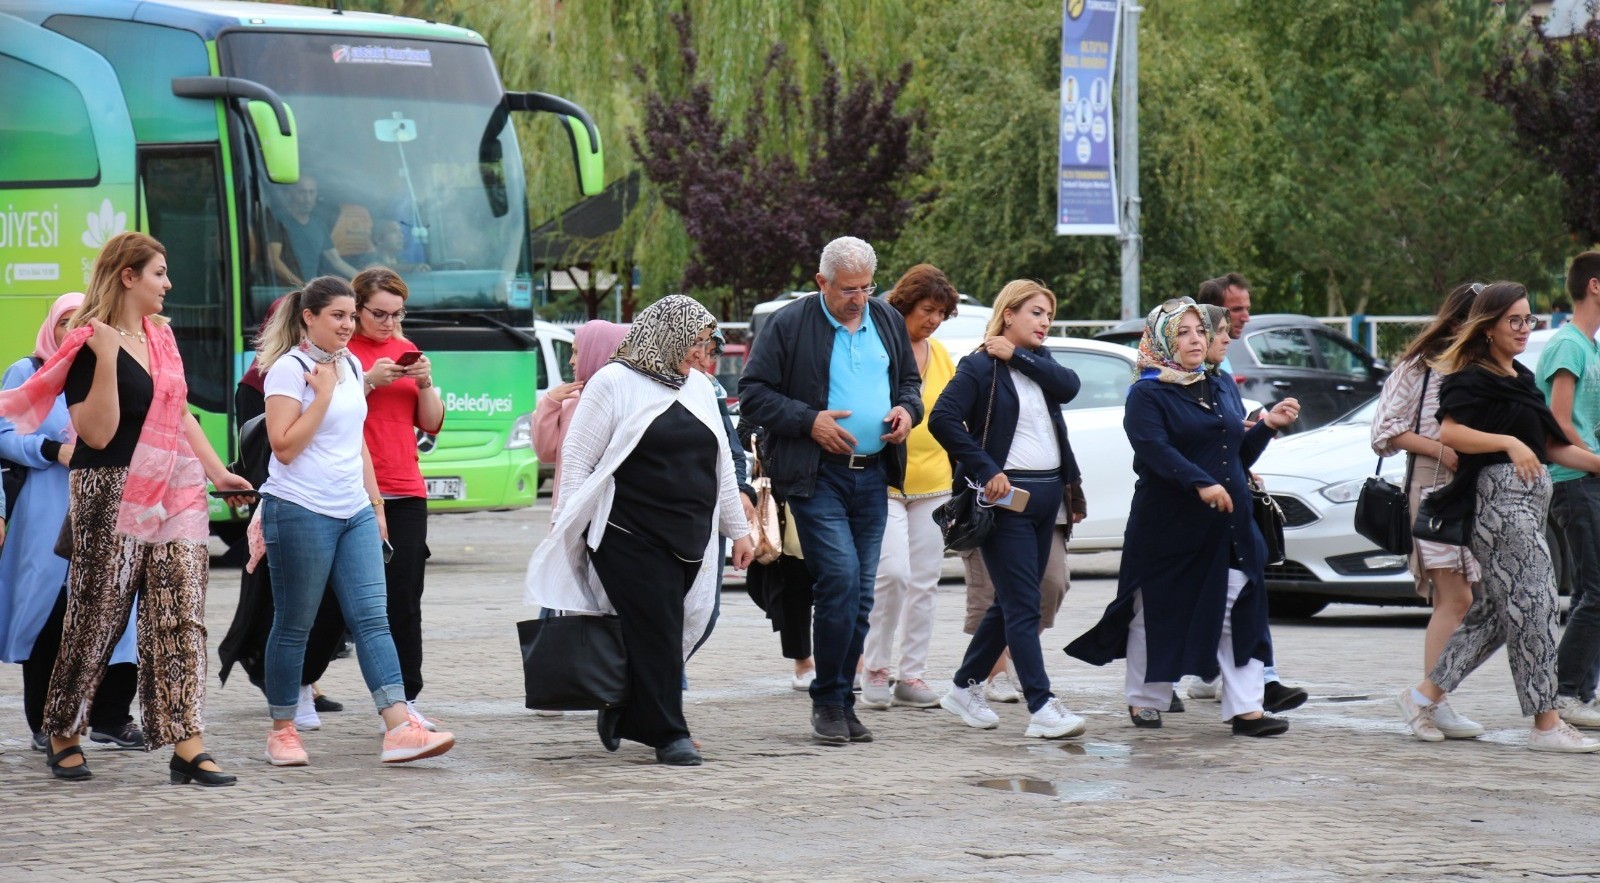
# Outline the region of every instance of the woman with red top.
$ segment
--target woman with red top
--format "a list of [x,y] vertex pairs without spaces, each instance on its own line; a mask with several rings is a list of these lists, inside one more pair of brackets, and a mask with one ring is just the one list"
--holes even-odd
[[436,726],[415,708],[415,700],[423,685],[421,607],[427,546],[427,497],[418,458],[416,429],[432,434],[440,431],[444,418],[443,400],[431,377],[431,366],[426,354],[407,365],[400,364],[406,353],[421,351],[403,336],[401,325],[408,288],[399,275],[388,268],[376,267],[361,271],[351,282],[357,298],[357,333],[350,338],[349,349],[363,366],[368,394],[364,432],[386,513],[392,555],[386,550],[385,570],[390,627],[399,657],[407,703],[430,731]]

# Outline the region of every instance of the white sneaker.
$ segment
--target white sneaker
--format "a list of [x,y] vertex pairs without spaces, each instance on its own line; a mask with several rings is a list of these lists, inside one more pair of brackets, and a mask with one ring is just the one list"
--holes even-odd
[[560,718],[564,716],[564,711],[560,710],[542,709],[535,712],[537,716],[549,718]]
[[314,704],[315,695],[312,685],[303,685],[300,689],[294,721],[297,730],[315,731],[320,729],[321,721]]
[[1600,741],[1583,735],[1562,719],[1555,727],[1548,730],[1541,730],[1536,727],[1529,732],[1528,749],[1535,751],[1562,753],[1588,753],[1600,751]]
[[409,715],[419,722],[422,727],[429,732],[437,732],[438,728],[437,723],[423,715],[417,708],[414,701],[408,700],[406,703],[408,709]]
[[882,710],[890,707],[893,698],[887,669],[868,670],[863,681],[859,703],[864,707]]
[[1080,735],[1086,730],[1086,723],[1084,719],[1067,710],[1058,699],[1052,699],[1033,714],[1024,736],[1048,739],[1065,738]]
[[972,683],[965,687],[953,687],[939,701],[940,706],[957,715],[970,727],[982,729],[992,729],[998,725],[999,719],[989,706],[984,696],[985,690],[978,683]]
[[1220,699],[1220,678],[1208,682],[1196,676],[1187,676],[1183,679],[1187,684],[1185,691],[1188,697],[1192,699]]
[[1397,697],[1396,701],[1405,722],[1412,734],[1419,740],[1429,742],[1443,742],[1445,737],[1433,720],[1435,705],[1419,705],[1412,696],[1412,688],[1404,688]]
[[1572,726],[1587,729],[1600,728],[1600,708],[1594,700],[1583,702],[1572,696],[1558,696],[1556,708],[1561,719]]
[[810,670],[801,674],[793,676],[791,687],[794,691],[801,692],[808,692],[811,685],[815,680],[816,675],[814,670]]
[[1433,706],[1433,721],[1438,730],[1448,739],[1470,739],[1483,735],[1485,728],[1480,724],[1460,714],[1449,705],[1447,697]]
[[1023,697],[1022,693],[1016,688],[1013,680],[1007,671],[1001,673],[988,680],[984,686],[984,695],[987,701],[1010,703],[1020,702]]

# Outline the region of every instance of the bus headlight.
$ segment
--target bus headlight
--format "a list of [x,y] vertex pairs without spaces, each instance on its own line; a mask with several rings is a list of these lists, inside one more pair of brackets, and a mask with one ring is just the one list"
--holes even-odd
[[517,417],[511,427],[505,447],[507,450],[532,448],[532,429],[533,413],[526,413]]

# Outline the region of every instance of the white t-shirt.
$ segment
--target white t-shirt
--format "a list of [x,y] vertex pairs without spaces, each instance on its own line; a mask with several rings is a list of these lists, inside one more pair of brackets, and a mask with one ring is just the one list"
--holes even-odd
[[[332,518],[348,519],[371,504],[364,483],[362,456],[363,428],[367,410],[361,375],[348,357],[322,367],[338,366],[338,380],[320,426],[307,447],[290,463],[281,462],[275,454],[269,460],[269,476],[259,491]],[[283,395],[300,401],[302,413],[316,397],[304,375],[313,361],[293,350],[276,360],[263,380],[265,399]]]
[[1043,392],[1035,381],[1013,368],[1010,375],[1019,398],[1019,414],[1004,470],[1045,471],[1059,469],[1061,465],[1060,451]]

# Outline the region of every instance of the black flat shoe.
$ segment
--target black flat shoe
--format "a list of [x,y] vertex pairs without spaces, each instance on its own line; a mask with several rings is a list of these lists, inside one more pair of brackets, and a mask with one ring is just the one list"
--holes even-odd
[[597,727],[599,738],[607,751],[614,752],[620,748],[620,738],[616,734],[622,715],[622,708],[608,708],[598,710],[597,721]]
[[237,781],[237,777],[233,775],[201,768],[200,764],[215,760],[207,753],[199,754],[189,761],[182,760],[175,752],[169,763],[170,777],[171,784],[195,784],[210,787],[233,786]]
[[1174,693],[1167,711],[1169,713],[1186,713],[1186,707],[1182,699]]
[[1153,708],[1134,708],[1130,707],[1129,712],[1132,723],[1139,728],[1161,728],[1163,724],[1160,710]]
[[1236,736],[1261,737],[1280,735],[1289,729],[1289,721],[1264,714],[1256,719],[1247,719],[1241,716],[1236,716],[1231,719],[1232,732]]
[[666,746],[657,748],[655,752],[658,763],[676,766],[697,766],[702,765],[703,759],[700,753],[695,748],[691,740],[687,738],[681,738]]
[[[59,752],[49,752],[47,743],[47,764],[51,771],[52,776],[58,779],[73,781],[87,780],[92,777],[92,772],[88,769],[87,759],[79,745],[74,745],[63,749]],[[67,767],[60,766],[61,762],[72,755],[77,755],[84,758],[83,762],[77,766]]]
[[342,712],[345,708],[344,704],[331,699],[324,695],[315,695],[313,703],[314,710],[320,713],[333,713]]
[[1308,691],[1295,687],[1289,687],[1277,681],[1272,681],[1265,684],[1263,703],[1264,710],[1269,713],[1279,713],[1296,708],[1304,704],[1308,698]]

